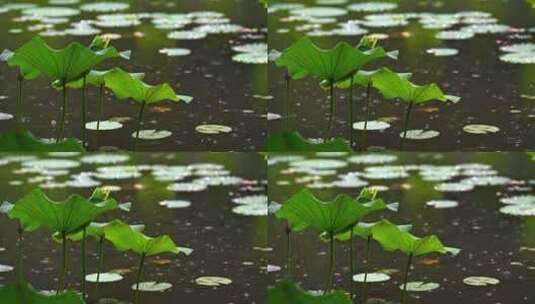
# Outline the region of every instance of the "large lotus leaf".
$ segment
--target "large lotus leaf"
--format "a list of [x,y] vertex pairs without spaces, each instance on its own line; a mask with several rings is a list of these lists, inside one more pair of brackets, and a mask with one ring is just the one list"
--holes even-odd
[[[365,222],[360,222],[354,226],[353,231],[353,235],[359,237],[363,239],[368,239],[368,237],[372,235],[372,230],[375,225],[381,222],[373,222],[369,223]],[[346,231],[336,234],[335,237],[338,240],[343,241],[348,241],[351,237],[351,230],[346,230]],[[398,225],[398,228],[403,231],[408,232],[412,229],[412,225],[407,224],[405,225]],[[328,236],[322,233],[322,239],[328,240]]]
[[20,47],[14,53],[7,61],[10,66],[26,67],[40,71],[43,74],[54,80],[59,80],[67,82],[80,78],[83,74],[99,63],[107,59],[121,56],[121,53],[113,47],[109,47],[101,50],[95,51],[77,42],[73,42],[63,49],[57,49],[51,48],[41,37],[37,36]]
[[154,86],[147,84],[134,75],[120,69],[116,69],[105,76],[105,86],[112,91],[120,99],[131,98],[139,102],[154,103],[165,100],[178,101],[182,101],[188,103],[192,101],[192,97],[180,95],[177,95],[170,85],[166,83]]
[[19,128],[15,131],[0,135],[0,152],[83,152],[85,151],[81,144],[75,139],[67,139],[58,143],[45,143],[36,138],[27,130],[23,128]]
[[272,134],[268,137],[268,151],[273,152],[352,152],[351,148],[345,139],[339,138],[331,140],[326,143],[313,143],[305,139],[297,132],[284,132],[280,133]]
[[86,303],[82,299],[81,295],[74,291],[68,291],[64,292],[59,295],[45,295],[38,292],[28,283],[20,279],[19,282],[0,288],[0,302],[4,304],[82,304]]
[[[91,236],[97,239],[97,240],[105,236],[106,229],[107,227],[115,224],[115,220],[111,222],[102,223],[98,222],[93,222],[89,224],[86,228],[86,236]],[[79,241],[83,239],[83,231],[79,230],[66,236],[70,241]],[[133,230],[141,232],[145,229],[145,225],[131,225]],[[56,232],[53,237],[57,241],[61,241],[61,236]]]
[[[396,73],[400,77],[407,80],[412,77],[412,73],[397,73],[390,70],[386,68],[382,68],[368,71],[366,70],[360,70],[354,75],[353,80],[353,85],[366,86],[373,83],[374,76],[381,72],[382,73]],[[336,83],[336,87],[343,89],[348,89],[351,84],[351,78],[347,78],[343,80]],[[327,84],[322,82],[322,87],[326,88]]]
[[[31,80],[37,78],[37,77],[42,74],[38,71],[40,70],[35,69],[30,65],[25,63],[21,63],[19,66],[19,70],[22,76],[27,80]],[[8,62],[12,58],[14,54],[15,53],[10,50],[6,49],[0,54],[0,61],[3,61]]]
[[379,47],[364,51],[358,49],[345,42],[340,42],[333,49],[325,50],[317,47],[309,37],[303,37],[288,48],[284,50],[280,56],[275,62],[277,66],[283,66],[287,68],[290,75],[293,79],[301,79],[309,75],[316,77],[322,80],[327,80],[331,82],[337,82],[346,78],[372,60],[385,57],[387,54],[383,48]]
[[123,251],[131,250],[140,255],[151,256],[157,255],[163,253],[172,253],[176,254],[183,253],[187,255],[191,254],[192,250],[188,248],[178,247],[168,235],[163,235],[155,238],[147,236],[140,231],[135,229],[131,226],[120,221],[115,221],[105,227],[105,238],[114,244],[114,245],[118,250]]
[[288,281],[279,282],[275,287],[268,289],[268,304],[351,304],[353,303],[345,291],[339,290],[323,295],[313,295],[306,292],[295,283]]
[[379,242],[386,251],[394,251],[398,250],[408,255],[419,256],[431,253],[439,253],[444,254],[448,253],[456,255],[461,251],[459,249],[450,247],[445,247],[438,237],[434,235],[428,236],[421,238],[413,235],[409,232],[401,229],[396,225],[386,220],[383,220],[372,227],[372,235],[375,240]]
[[310,227],[330,234],[336,234],[348,229],[354,225],[364,217],[372,212],[384,209],[387,206],[381,201],[374,201],[368,204],[361,204],[354,199],[346,195],[338,195],[334,200],[325,202],[317,199],[311,191],[307,189],[303,189],[284,202],[282,206],[275,214],[278,218],[287,220],[293,230],[297,232],[302,231]]
[[26,231],[34,231],[42,227],[47,228],[55,232],[60,232],[69,234],[77,231],[88,225],[100,215],[106,212],[117,208],[118,204],[115,200],[111,199],[102,202],[98,204],[91,203],[86,199],[78,195],[69,196],[65,201],[52,201],[41,189],[37,188],[26,195],[15,203],[15,205],[8,215],[12,219],[18,219]]
[[372,83],[375,88],[377,88],[386,99],[391,99],[398,98],[405,102],[422,103],[433,100],[457,102],[461,99],[457,96],[445,95],[441,89],[434,83],[421,86],[414,84],[407,79],[393,72],[388,69],[384,68],[372,77]]
[[[86,85],[91,85],[96,87],[100,87],[101,85],[105,85],[106,77],[108,75],[111,73],[114,73],[118,71],[124,71],[119,68],[114,68],[109,70],[92,70],[87,73],[86,78]],[[68,83],[66,87],[74,89],[79,89],[83,87],[83,78],[79,78]],[[134,77],[139,79],[143,79],[145,77],[145,73],[129,73]],[[57,89],[61,89],[61,85],[60,81],[54,81],[53,86]]]

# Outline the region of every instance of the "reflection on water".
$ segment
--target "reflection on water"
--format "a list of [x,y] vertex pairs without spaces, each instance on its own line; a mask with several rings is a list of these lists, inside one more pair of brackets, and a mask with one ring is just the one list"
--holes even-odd
[[[169,130],[173,133],[171,137],[154,141],[144,141],[139,150],[162,151],[186,150],[239,151],[263,149],[266,130],[265,118],[266,102],[253,96],[267,94],[266,64],[249,64],[233,61],[233,56],[239,54],[232,47],[253,43],[265,43],[265,9],[255,1],[226,0],[222,1],[198,1],[192,0],[170,1],[128,1],[127,7],[87,6],[95,1],[82,1],[69,5],[47,5],[40,1],[24,1],[40,5],[25,13],[12,4],[2,0],[0,6],[0,48],[15,49],[37,34],[43,35],[52,46],[62,47],[73,40],[88,44],[95,34],[108,34],[114,38],[113,45],[122,50],[132,49],[131,61],[111,61],[98,66],[99,70],[118,65],[126,70],[146,73],[145,82],[152,83],[169,82],[178,93],[194,96],[194,103],[187,105],[168,102],[148,107],[144,128]],[[26,83],[24,98],[28,126],[39,137],[51,137],[59,114],[58,93],[50,88],[48,80],[40,79]],[[130,135],[134,130],[139,105],[132,102],[116,101],[110,92],[106,97],[104,113],[105,118],[124,123],[123,129],[102,132],[98,145],[131,149]],[[0,112],[15,113],[16,90],[15,71],[2,64],[0,68]],[[70,110],[68,121],[68,136],[77,137],[80,129],[79,92],[72,91],[70,95]],[[213,136],[196,132],[195,127],[204,124],[216,124],[231,127],[233,132]],[[98,89],[91,87],[88,91],[88,120],[96,120]],[[0,121],[0,132],[14,129],[14,121]],[[91,149],[97,148],[96,132],[89,132]],[[168,48],[177,55],[182,54],[186,56],[169,56],[163,53]],[[172,32],[186,32],[186,37],[179,39]],[[200,39],[189,40],[194,33],[201,34]],[[49,11],[50,6],[57,8]]]
[[[368,11],[355,7],[364,1],[343,1],[338,5],[315,5],[313,1],[282,1],[311,8],[318,7],[328,7],[331,11],[304,11],[298,7],[288,10],[281,6],[274,5],[268,14],[269,24],[269,49],[282,50],[304,35],[310,35],[321,47],[332,47],[338,40],[356,44],[364,33],[377,34],[384,38],[379,44],[387,49],[400,51],[399,60],[368,65],[366,70],[385,65],[397,71],[414,72],[413,81],[418,84],[436,82],[448,93],[462,97],[461,102],[452,106],[433,103],[419,107],[411,119],[410,128],[438,130],[441,135],[436,139],[410,142],[406,148],[410,150],[448,151],[471,150],[525,150],[535,147],[533,128],[535,109],[532,97],[535,93],[533,67],[534,51],[520,53],[533,64],[515,64],[502,61],[499,57],[506,54],[500,48],[511,44],[533,43],[535,11],[524,0],[505,1],[426,1],[397,1],[391,10],[379,10],[377,5],[368,6]],[[321,138],[327,125],[328,102],[326,94],[314,79],[293,81],[292,98],[297,116],[295,124],[306,137]],[[370,145],[397,149],[398,134],[401,130],[405,104],[384,100],[374,92],[370,119],[378,119],[392,123],[392,127],[384,131],[376,132],[368,139]],[[272,65],[270,69],[270,86],[276,101],[272,103],[269,112],[278,113],[283,112],[284,86],[284,71]],[[335,134],[342,136],[348,136],[348,122],[347,92],[340,90],[338,94],[339,103]],[[500,132],[478,136],[464,132],[462,127],[469,124],[486,124],[498,127]],[[357,94],[357,120],[363,119],[365,89],[359,88]],[[451,56],[437,56],[427,51],[434,48],[456,49],[459,54]],[[469,34],[470,39],[438,39],[443,31],[453,31],[454,37]],[[281,123],[275,120],[270,123],[270,128],[275,131],[280,129]],[[355,10],[348,10],[353,5]]]
[[[99,222],[119,218],[129,223],[146,224],[146,235],[169,234],[179,246],[191,247],[196,251],[189,257],[163,255],[149,259],[145,280],[173,283],[173,288],[165,293],[144,293],[143,300],[148,302],[169,303],[176,298],[182,301],[198,303],[212,303],[214,297],[225,303],[259,303],[267,283],[264,275],[266,262],[262,249],[267,247],[267,228],[264,160],[256,154],[196,153],[138,155],[134,154],[77,155],[61,153],[37,156],[0,155],[0,178],[3,182],[0,201],[13,202],[37,186],[41,187],[54,199],[63,199],[69,194],[78,193],[87,197],[95,186],[108,186],[115,190],[112,195],[121,203],[132,202],[131,212],[115,211],[102,217]],[[57,284],[54,280],[58,272],[60,253],[60,246],[50,239],[50,232],[40,231],[26,235],[25,250],[26,277],[39,289],[54,289]],[[138,257],[133,254],[116,252],[110,245],[106,245],[104,269],[120,271],[126,277],[123,281],[103,285],[100,295],[130,301],[132,296],[130,288],[134,281]],[[2,215],[0,219],[0,264],[14,265],[16,232],[17,224]],[[79,288],[79,243],[69,247],[69,264],[68,287]],[[232,284],[219,287],[196,286],[195,279],[204,276],[218,276],[232,279]],[[92,238],[88,242],[89,251],[88,268],[89,273],[96,271],[96,244]],[[0,286],[14,280],[14,272],[0,274]],[[91,297],[94,286],[90,283],[88,291]],[[186,201],[191,204],[185,206],[177,201]]]
[[[308,187],[322,199],[329,200],[339,193],[357,196],[363,186],[375,187],[388,203],[400,202],[399,213],[387,212],[365,218],[368,223],[384,217],[398,223],[412,223],[414,235],[436,234],[447,244],[464,250],[457,257],[435,256],[419,258],[410,280],[435,282],[441,284],[440,288],[429,293],[414,293],[412,298],[439,303],[463,302],[467,300],[482,303],[529,303],[535,299],[529,289],[535,280],[535,216],[535,178],[534,171],[535,163],[528,155],[519,153],[456,153],[434,154],[419,153],[349,154],[321,153],[293,155],[285,154],[271,155],[268,168],[270,201],[283,202],[303,187]],[[296,278],[308,289],[322,289],[328,265],[328,245],[319,240],[316,232],[308,232],[294,237],[295,259],[297,265]],[[363,263],[364,245],[359,239],[356,243],[358,261],[357,272],[391,269],[402,269],[407,261],[401,254],[384,253],[376,244],[372,246],[372,257],[367,264]],[[270,256],[270,264],[284,267],[286,256],[286,238],[284,224],[272,217],[270,221],[269,236],[274,252]],[[349,290],[348,243],[339,243],[337,249],[336,286]],[[394,272],[392,281],[372,285],[369,296],[398,301],[401,273]],[[463,284],[463,279],[469,276],[485,276],[497,278],[502,283],[491,287],[470,287]],[[515,216],[508,214],[512,210],[524,210],[524,216]],[[284,270],[270,274],[275,279],[283,278]],[[446,203],[440,208],[444,201],[453,201],[458,204]]]

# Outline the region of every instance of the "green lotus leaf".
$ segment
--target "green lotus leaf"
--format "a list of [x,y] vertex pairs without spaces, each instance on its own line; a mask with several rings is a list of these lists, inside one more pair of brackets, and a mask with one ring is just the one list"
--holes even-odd
[[289,281],[284,281],[279,283],[274,287],[268,289],[268,304],[351,304],[353,303],[345,291],[339,290],[321,296],[310,294],[294,283]]
[[[373,80],[374,76],[380,73],[396,73],[399,77],[407,80],[412,77],[412,73],[397,73],[390,70],[386,68],[379,68],[381,69],[372,70],[366,71],[368,70],[360,70],[354,75],[353,80],[353,85],[366,86],[369,84],[373,84]],[[348,89],[351,84],[351,80],[352,79],[348,78],[343,80],[336,83],[336,87],[343,89]],[[322,87],[327,88],[328,86],[327,82],[322,82]]]
[[69,82],[79,78],[97,64],[107,59],[121,56],[122,54],[113,47],[109,47],[95,51],[77,42],[73,42],[63,49],[57,49],[51,48],[41,37],[37,36],[20,47],[14,53],[7,61],[8,65],[13,66],[18,66],[23,69],[28,68],[38,71],[44,75],[55,80],[60,80],[63,82]]
[[386,99],[391,99],[398,98],[404,102],[423,103],[434,100],[444,101],[442,102],[450,101],[456,103],[461,99],[457,96],[445,95],[441,89],[434,83],[421,86],[414,84],[400,74],[393,72],[386,68],[385,68],[374,74],[372,78],[372,83],[375,88],[377,88]]
[[188,248],[178,247],[168,235],[164,235],[156,237],[155,238],[147,236],[140,231],[127,224],[117,220],[106,226],[105,231],[105,238],[111,242],[120,251],[126,251],[130,250],[140,255],[151,256],[157,255],[163,253],[171,253],[176,254],[183,253],[187,255],[191,254],[192,250]]
[[[353,235],[365,239],[372,235],[372,231],[374,226],[381,222],[359,222],[353,229]],[[335,238],[340,241],[348,241],[351,237],[351,233],[350,229],[345,231],[337,234],[336,233]],[[403,231],[408,232],[412,229],[412,225],[407,224],[405,225],[398,225],[399,229]],[[322,234],[322,239],[326,241],[328,240],[328,236],[326,234]]]
[[[107,70],[92,70],[87,73],[86,78],[86,85],[91,85],[97,87],[99,87],[106,84],[106,76],[111,73],[122,72],[128,73],[120,68],[114,68]],[[74,89],[79,89],[83,87],[83,78],[80,78],[67,83],[67,87]],[[134,78],[141,79],[145,78],[145,73],[130,73]],[[53,82],[53,86],[57,89],[61,89],[61,81],[57,80]]]
[[[21,75],[27,80],[31,80],[36,78],[40,75],[41,75],[40,71],[34,68],[30,65],[25,63],[21,63],[19,66],[19,70]],[[0,61],[2,61],[9,62],[11,58],[12,58],[14,54],[15,53],[10,50],[6,49],[0,54]]]
[[273,152],[351,152],[352,150],[344,138],[336,138],[325,143],[312,143],[304,138],[297,132],[283,132],[281,133],[271,134],[268,138],[268,151]]
[[67,291],[57,295],[45,295],[38,292],[28,283],[21,279],[19,279],[17,283],[5,286],[0,288],[0,297],[2,304],[82,304],[86,303],[82,299],[81,295],[74,291]]
[[324,202],[316,198],[312,192],[307,189],[303,189],[284,202],[282,206],[275,214],[279,219],[286,219],[294,231],[299,232],[310,227],[329,234],[335,235],[348,229],[360,221],[364,217],[372,212],[385,209],[386,205],[380,200],[374,200],[368,203],[361,203],[345,194],[339,195],[333,200]]
[[379,242],[386,251],[400,251],[407,255],[418,256],[434,253],[457,255],[460,251],[460,249],[444,246],[438,237],[434,235],[428,236],[421,238],[413,235],[409,232],[403,230],[398,226],[386,220],[383,220],[372,227],[372,235],[375,240]]
[[[111,225],[115,225],[115,221],[110,221],[112,222],[107,222],[103,223],[99,222],[93,222],[89,224],[86,228],[86,237],[89,236],[93,237],[98,240],[102,237],[105,237],[106,228]],[[66,236],[68,240],[75,241],[79,241],[83,239],[83,231],[77,231]],[[145,225],[130,225],[133,230],[141,232],[145,229]],[[61,236],[58,232],[53,235],[54,240],[61,242]]]
[[294,79],[301,79],[310,75],[317,78],[331,82],[337,82],[348,77],[370,61],[387,56],[387,53],[383,48],[379,47],[364,51],[354,47],[345,42],[340,42],[333,49],[325,50],[317,47],[309,37],[303,37],[281,53],[280,57],[275,62],[278,67],[286,67],[290,76]]
[[118,204],[115,200],[111,199],[95,204],[78,195],[69,196],[65,201],[52,201],[41,189],[37,188],[26,195],[15,203],[15,205],[8,215],[12,219],[18,219],[26,231],[34,231],[42,227],[47,228],[55,232],[59,232],[68,234],[76,232],[88,225],[100,215],[106,212],[117,208]]
[[0,135],[0,152],[83,152],[85,151],[81,144],[75,139],[67,139],[58,143],[46,143],[33,136],[31,132],[23,128],[19,128],[15,131]]

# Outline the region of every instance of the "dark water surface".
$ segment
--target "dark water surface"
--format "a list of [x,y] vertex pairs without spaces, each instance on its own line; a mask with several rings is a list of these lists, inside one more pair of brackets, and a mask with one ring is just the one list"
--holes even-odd
[[[146,225],[145,233],[151,236],[159,234],[169,234],[179,246],[189,247],[195,249],[191,256],[162,255],[148,259],[144,280],[173,283],[173,288],[162,293],[142,292],[141,303],[214,303],[214,298],[219,303],[262,303],[267,283],[265,272],[266,261],[262,248],[267,247],[267,216],[246,216],[233,213],[232,209],[238,205],[232,202],[233,198],[254,195],[265,195],[265,167],[263,160],[254,154],[231,154],[183,153],[177,154],[132,155],[132,159],[120,165],[160,165],[175,166],[207,163],[223,165],[232,175],[243,179],[239,185],[225,186],[211,186],[202,192],[174,192],[165,189],[170,182],[156,181],[149,171],[143,171],[140,177],[121,180],[101,180],[104,185],[118,185],[123,188],[112,195],[122,203],[132,202],[132,212],[115,211],[97,220],[104,222],[116,218],[131,223],[141,223]],[[46,290],[55,289],[61,253],[60,245],[50,239],[50,232],[42,231],[26,234],[24,260],[26,277],[36,288]],[[104,270],[123,269],[129,271],[120,282],[101,285],[100,296],[132,301],[130,286],[134,284],[138,258],[134,253],[119,253],[108,243],[105,247],[105,259]],[[14,201],[38,185],[42,185],[43,181],[38,182],[32,177],[48,175],[21,173],[21,165],[12,159],[8,164],[4,164],[7,158],[1,155],[0,178],[3,182],[0,201]],[[5,248],[0,254],[0,264],[14,265],[16,256],[15,249],[17,223],[1,215],[0,220],[0,248]],[[69,244],[69,271],[67,281],[68,287],[80,289],[79,244]],[[201,276],[219,276],[232,279],[232,284],[218,287],[208,287],[195,284],[195,279]],[[93,188],[67,188],[45,189],[51,197],[60,200],[73,193],[89,195]],[[158,205],[160,201],[175,199],[189,200],[192,206],[185,208],[171,209]],[[89,239],[88,273],[96,272],[96,241]],[[103,165],[83,164],[69,171],[71,175],[80,172],[92,172]],[[14,280],[14,272],[0,273],[0,286]],[[51,183],[62,183],[68,176],[49,177]],[[88,283],[89,297],[94,295],[94,284]],[[183,181],[195,180],[194,175]],[[79,157],[67,157],[74,160]]]
[[[372,13],[351,12],[336,19],[338,23],[350,20],[363,20],[366,15],[387,13],[422,13],[452,14],[469,11],[478,11],[491,13],[498,23],[512,26],[511,32],[496,34],[476,34],[474,38],[466,40],[439,40],[434,37],[439,30],[427,30],[413,18],[408,25],[382,28],[360,25],[371,33],[385,33],[389,35],[388,39],[380,41],[380,45],[389,50],[400,50],[399,61],[384,60],[379,63],[367,65],[365,69],[372,69],[383,65],[397,71],[414,73],[412,80],[418,84],[436,82],[446,93],[462,97],[461,103],[445,105],[435,102],[415,107],[408,129],[432,129],[442,133],[437,138],[418,141],[407,140],[404,148],[408,150],[441,151],[494,151],[529,150],[535,148],[535,103],[528,97],[535,94],[535,65],[507,63],[499,60],[501,46],[516,43],[533,42],[533,34],[527,31],[535,26],[535,11],[524,0],[490,1],[453,0],[449,1],[425,1],[407,0],[395,2],[400,6],[392,11]],[[328,111],[327,92],[319,88],[315,79],[292,81],[292,101],[297,118],[294,123],[302,134],[311,138],[320,138],[324,136],[327,125],[327,115]],[[373,95],[370,118],[390,121],[392,126],[383,132],[369,132],[367,145],[397,149],[406,105],[399,102],[383,100],[376,91]],[[296,30],[297,26],[307,25],[306,21],[284,22],[289,13],[283,10],[269,13],[269,49],[282,50],[305,34],[306,30]],[[270,65],[270,87],[275,98],[268,111],[278,114],[282,113],[285,88],[283,70]],[[333,135],[349,138],[347,91],[337,90],[338,107]],[[329,48],[339,41],[346,41],[352,44],[357,44],[361,36],[328,36],[312,38],[322,47]],[[468,124],[487,124],[499,127],[499,133],[484,135],[474,135],[463,132],[463,126]],[[425,52],[430,48],[454,48],[459,51],[458,55],[449,57],[437,57]],[[356,92],[357,108],[357,121],[363,119],[365,89],[359,87]],[[270,121],[270,132],[281,130],[281,120]],[[328,31],[337,27],[335,23],[320,25],[319,29]],[[290,3],[301,3],[310,7],[315,6],[314,1],[290,1]],[[348,4],[367,1],[349,1],[345,4],[331,7],[345,8]],[[458,30],[464,25],[455,25],[447,30]],[[290,29],[288,33],[280,32],[281,29]]]
[[[97,67],[103,69],[117,65],[128,71],[146,73],[145,81],[152,84],[169,81],[178,94],[194,96],[194,102],[189,104],[166,102],[148,107],[144,120],[146,129],[160,129],[172,131],[172,136],[161,140],[142,142],[137,149],[143,151],[254,151],[263,149],[266,135],[266,101],[252,96],[265,94],[267,89],[266,66],[240,63],[233,61],[234,52],[231,46],[265,41],[266,14],[264,8],[255,1],[239,0],[205,1],[192,0],[166,1],[127,1],[131,4],[129,9],[117,13],[154,13],[185,14],[193,12],[212,11],[223,13],[230,23],[244,26],[242,33],[222,34],[210,34],[207,38],[199,40],[172,40],[167,38],[167,33],[174,30],[155,28],[150,19],[143,19],[140,25],[122,28],[101,28],[103,33],[117,33],[123,36],[112,44],[121,50],[131,49],[132,53],[130,61],[115,60]],[[49,87],[47,79],[39,79],[26,83],[24,100],[28,128],[39,137],[52,138],[55,134],[52,121],[58,121],[60,100],[57,92]],[[126,149],[132,149],[131,133],[135,131],[137,114],[140,106],[132,101],[117,101],[110,92],[105,101],[104,119],[130,117],[122,129],[103,132],[98,141],[99,146],[110,146]],[[21,12],[12,11],[0,14],[0,48],[15,49],[40,32],[27,29],[38,22],[15,22]],[[2,64],[0,68],[0,111],[14,114],[16,109],[16,71]],[[67,136],[80,137],[79,92],[71,91],[69,115],[67,125]],[[63,47],[73,40],[89,44],[93,36],[57,36],[44,38],[54,47]],[[233,131],[227,134],[206,135],[195,132],[195,127],[201,124],[218,124],[231,127]],[[96,120],[98,88],[88,89],[88,121]],[[171,57],[158,52],[164,48],[184,48],[192,50],[189,56]],[[94,20],[102,13],[83,12],[79,15],[70,17],[70,23],[81,20]],[[0,121],[0,133],[14,129],[14,121]],[[89,131],[91,150],[97,145],[95,131]],[[55,25],[53,29],[62,30],[68,27],[69,23]],[[192,30],[196,25],[189,25],[181,30]],[[22,29],[22,33],[8,33],[14,29]],[[31,1],[16,1],[17,5]],[[79,4],[95,2],[82,0]],[[141,39],[133,34],[142,34]],[[79,7],[78,3],[69,7]],[[0,5],[8,2],[1,0]]]
[[[435,165],[486,164],[492,166],[499,176],[512,178],[507,185],[493,186],[476,186],[474,190],[466,192],[439,192],[434,189],[435,182],[426,182],[413,171],[407,178],[380,180],[362,179],[374,186],[387,186],[389,190],[378,193],[389,203],[400,202],[400,213],[387,212],[365,218],[368,223],[384,217],[396,223],[410,223],[414,225],[412,233],[418,236],[436,234],[446,245],[461,248],[461,253],[455,257],[433,255],[416,259],[409,281],[428,281],[440,283],[441,287],[431,292],[410,293],[410,303],[532,303],[535,299],[532,288],[535,281],[535,217],[516,217],[500,213],[499,209],[504,205],[498,199],[515,195],[533,195],[535,162],[529,160],[526,155],[517,153],[456,153],[436,154],[400,153],[397,160],[386,165]],[[328,244],[319,240],[316,232],[307,232],[302,235],[293,235],[296,268],[295,277],[305,289],[323,290],[328,266]],[[284,161],[271,164],[268,170],[270,201],[282,202],[303,187],[313,184],[312,180],[329,183],[341,174],[351,172],[358,175],[368,167],[381,165],[361,165],[350,163],[345,167],[337,170],[335,175],[324,175],[299,173]],[[399,253],[385,253],[375,242],[372,246],[370,264],[364,264],[364,241],[359,238],[356,242],[358,264],[357,273],[363,272],[366,266],[370,272],[385,269],[404,269],[407,258]],[[270,273],[273,280],[285,277],[286,242],[285,225],[273,217],[270,221],[269,239],[274,251],[270,256],[270,264],[283,267],[282,271]],[[381,298],[398,303],[400,298],[399,286],[402,277],[401,273],[394,273],[388,282],[370,284],[369,297]],[[337,262],[335,280],[335,286],[349,290],[349,251],[347,242],[339,242],[337,248]],[[322,200],[332,200],[336,194],[343,193],[356,196],[361,188],[335,188],[312,189]],[[463,279],[470,276],[485,276],[497,278],[501,281],[497,286],[474,287],[463,284]],[[459,206],[451,209],[436,209],[425,205],[427,201],[441,199],[458,201]],[[348,160],[348,156],[322,157],[307,155],[307,159],[327,159]],[[361,291],[362,284],[356,284],[357,296]],[[279,156],[272,156],[272,162]],[[459,181],[460,177],[451,180]]]

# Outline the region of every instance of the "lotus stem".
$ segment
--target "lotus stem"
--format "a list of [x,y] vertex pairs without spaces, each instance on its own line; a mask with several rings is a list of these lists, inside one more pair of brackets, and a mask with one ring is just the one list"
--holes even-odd
[[99,133],[100,127],[100,123],[103,118],[103,98],[104,88],[104,84],[101,84],[99,87],[99,95],[98,110],[98,114],[96,130],[97,131],[96,142],[96,147],[98,150],[98,139],[100,135]]
[[293,267],[292,262],[292,253],[291,234],[291,230],[289,225],[288,222],[286,227],[287,243],[287,276],[290,280],[292,276]]
[[98,300],[100,283],[100,277],[102,270],[103,259],[104,257],[103,248],[104,236],[101,236],[99,240],[98,247],[98,261],[97,270],[96,285],[95,296],[95,300]]
[[332,131],[335,113],[335,103],[334,84],[331,80],[329,92],[330,98],[330,105],[329,120],[328,127],[326,135],[324,139],[324,142],[328,142],[326,141],[331,138]]
[[143,102],[140,109],[138,119],[136,134],[136,137],[134,143],[133,151],[136,151],[137,143],[139,139],[139,135],[142,124],[143,114],[146,103],[144,100]]
[[67,107],[67,92],[66,81],[65,79],[63,80],[62,89],[63,97],[62,112],[59,129],[59,131],[57,135],[56,142],[57,144],[63,138],[64,134],[64,129],[66,117]]
[[85,148],[87,140],[86,133],[86,95],[87,79],[87,75],[84,75],[83,80],[82,92],[81,107],[81,121],[82,119],[81,128],[81,134],[82,144]]
[[366,266],[364,271],[364,275],[362,299],[362,303],[366,303],[367,299],[368,289],[368,285],[367,280],[369,271],[370,257],[370,253],[371,235],[367,237],[366,246]]
[[408,106],[406,111],[404,124],[403,131],[403,135],[400,141],[400,150],[403,149],[403,144],[406,138],[409,122],[411,111],[413,106],[413,102],[410,102]]
[[81,252],[82,280],[81,284],[82,290],[82,298],[85,299],[86,297],[86,276],[87,272],[86,263],[86,243],[87,229],[85,226],[82,232],[83,233],[81,243]]
[[139,295],[139,285],[141,281],[143,273],[143,269],[145,258],[146,257],[145,254],[142,254],[141,257],[138,270],[136,282],[136,286],[134,296],[134,304],[136,304],[138,303]]
[[22,112],[22,104],[23,84],[24,78],[20,72],[19,73],[17,77],[18,90],[17,103],[17,118],[19,125],[22,125],[23,121]]
[[355,253],[354,248],[354,243],[353,241],[354,237],[354,233],[353,228],[355,227],[351,227],[350,234],[349,244],[350,246],[350,276],[349,280],[350,284],[350,295],[351,299],[353,299],[355,295],[354,288],[353,277],[355,273],[354,256]]
[[371,93],[371,83],[368,83],[366,90],[366,107],[365,111],[363,137],[362,143],[361,150],[365,150],[367,146],[367,127],[369,118]]
[[62,240],[62,257],[61,270],[60,275],[58,281],[58,286],[57,293],[55,294],[60,294],[64,287],[64,283],[66,275],[67,269],[67,241],[66,232],[62,232],[61,234]]
[[349,128],[350,126],[350,145],[353,150],[355,148],[354,137],[354,131],[353,127],[354,121],[354,112],[353,95],[353,91],[354,79],[355,73],[351,75],[349,93],[349,97],[348,101],[350,106],[349,115],[349,119],[350,123]]
[[413,256],[414,255],[410,254],[408,260],[405,271],[404,276],[404,282],[402,294],[402,299],[401,303],[404,304],[406,304],[406,297],[407,291],[406,293],[409,275],[412,262]]
[[18,231],[17,252],[16,265],[17,271],[16,269],[17,281],[20,281],[19,282],[23,280],[23,272],[24,274],[23,267],[23,233],[24,231],[22,227],[19,223],[19,226],[17,230]]
[[332,289],[334,273],[335,263],[335,248],[334,241],[335,241],[333,232],[329,234],[330,240],[330,257],[329,270],[325,288],[324,293],[325,294],[330,290]]
[[288,71],[285,73],[286,93],[284,105],[284,114],[283,112],[284,118],[284,125],[283,127],[285,131],[289,129],[290,111],[290,105],[291,85],[291,78]]

